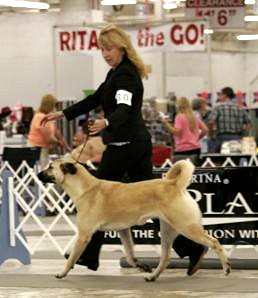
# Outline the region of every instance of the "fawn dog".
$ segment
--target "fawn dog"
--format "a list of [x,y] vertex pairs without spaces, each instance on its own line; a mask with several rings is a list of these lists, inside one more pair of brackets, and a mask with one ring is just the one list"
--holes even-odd
[[155,281],[166,267],[169,261],[174,231],[181,234],[194,241],[214,249],[220,260],[225,274],[230,274],[230,265],[222,247],[219,242],[205,231],[201,224],[201,213],[198,205],[186,189],[190,183],[194,168],[193,164],[189,161],[183,160],[176,162],[166,174],[165,179],[156,179],[132,183],[122,183],[98,179],[88,172],[85,168],[70,157],[66,157],[50,163],[49,167],[38,174],[38,178],[44,183],[55,183],[60,185],[73,201],[77,210],[76,220],[78,231],[77,239],[63,271],[55,276],[59,278],[65,277],[72,268],[86,247],[95,231],[100,230],[119,230],[121,241],[124,246],[127,260],[132,267],[140,267],[134,256],[132,239],[129,227],[136,225],[141,225],[151,218],[160,218],[161,245],[162,249],[159,265],[152,273],[145,277],[145,281]]

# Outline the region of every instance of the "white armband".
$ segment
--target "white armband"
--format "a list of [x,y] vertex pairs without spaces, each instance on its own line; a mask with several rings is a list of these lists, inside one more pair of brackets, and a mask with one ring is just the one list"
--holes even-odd
[[125,104],[129,106],[133,105],[132,104],[132,98],[133,94],[131,92],[124,90],[121,89],[117,91],[115,97],[117,101],[117,104]]
[[109,126],[109,122],[108,119],[104,118],[104,120],[106,127]]
[[86,163],[86,165],[90,168],[94,170],[96,170],[96,168],[90,160],[87,160]]

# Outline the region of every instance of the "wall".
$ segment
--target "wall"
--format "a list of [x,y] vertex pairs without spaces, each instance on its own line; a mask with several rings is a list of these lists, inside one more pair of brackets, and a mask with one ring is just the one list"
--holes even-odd
[[[61,68],[55,69],[53,50],[53,26],[57,24],[59,15],[54,13],[28,14],[19,14],[5,13],[0,16],[0,37],[1,41],[0,54],[0,91],[1,107],[5,105],[12,106],[21,101],[24,105],[30,105],[37,107],[42,95],[51,92],[62,98],[82,98],[82,87],[95,88],[104,79],[107,68],[100,55],[92,59],[87,63],[75,63],[69,61]],[[167,93],[175,90],[178,95],[185,95],[193,97],[203,89],[208,90],[209,84],[209,60],[207,52],[177,53],[170,52],[165,54],[159,53],[147,53],[142,56],[146,64],[152,64],[153,70],[148,81],[144,81],[146,98],[153,96],[161,97]],[[212,85],[214,92],[226,85],[232,86],[236,89],[247,89],[251,80],[257,76],[257,71],[254,67],[258,62],[258,53],[247,53],[212,52],[211,66],[212,76]],[[64,81],[59,81],[58,71],[69,73]],[[258,78],[253,85],[258,88]],[[166,79],[164,80],[163,66],[166,73]],[[251,51],[255,51],[255,46],[251,46]],[[85,86],[89,84],[93,86]]]
[[17,102],[21,102],[27,105],[37,106],[41,96],[48,92],[54,92],[54,68],[52,47],[53,43],[52,36],[52,27],[55,23],[56,18],[56,14],[15,14],[9,13],[0,15],[0,38],[1,42],[0,53],[0,92],[1,106],[7,105],[12,106]]

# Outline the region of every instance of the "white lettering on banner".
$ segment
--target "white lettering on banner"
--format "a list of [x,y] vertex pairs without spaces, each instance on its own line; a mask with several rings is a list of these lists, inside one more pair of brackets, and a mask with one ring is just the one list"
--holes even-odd
[[[145,27],[138,29],[131,30],[131,29],[126,30],[130,36],[133,44],[138,50],[148,51],[152,50],[181,51],[205,51],[204,30],[207,22],[203,21],[196,21],[194,22],[187,22],[173,23],[155,27]],[[94,54],[99,49],[98,40],[98,36],[100,29],[88,27],[55,27],[56,52],[60,55],[65,55],[77,53]]]
[[124,90],[121,89],[117,91],[115,97],[117,101],[117,104],[125,104],[129,106],[133,105],[132,104],[132,98],[133,94],[131,92]]
[[133,229],[132,232],[134,238],[154,238],[154,230],[137,230]]
[[[207,209],[203,210],[203,214],[210,215],[221,214],[230,215],[235,214],[234,211],[235,208],[240,208],[243,210],[243,214],[258,214],[258,212],[254,212],[250,207],[247,202],[242,193],[238,192],[231,202],[230,202],[225,205],[230,207],[217,212],[213,210],[212,201],[215,200],[215,193],[201,193],[200,191],[193,189],[188,189],[189,192],[197,202],[199,202],[203,199],[204,199],[206,204],[205,203],[206,208]],[[257,193],[254,194],[257,195]]]
[[245,199],[241,193],[239,192],[238,192],[233,202],[227,203],[226,206],[230,206],[230,207],[227,212],[227,214],[234,214],[234,212],[233,212],[235,207],[240,208],[242,207],[247,211],[243,214],[253,214],[253,212],[247,203]]
[[191,183],[221,183],[223,182],[220,177],[219,174],[207,173],[204,173],[200,174],[193,174]]
[[227,238],[225,239],[231,238],[235,238],[235,230],[231,229],[232,230],[224,229],[226,230],[222,229],[218,229],[212,230],[214,229],[208,229],[210,230],[206,230],[210,236],[212,236],[218,239]]
[[258,237],[258,230],[239,230],[239,234],[241,238],[257,239]]
[[120,236],[118,232],[116,231],[105,231],[104,236],[106,239],[108,237],[112,239],[119,238],[120,238]]
[[199,17],[203,18],[205,17],[209,17],[210,21],[211,28],[240,28],[244,27],[244,17],[245,13],[244,0],[186,0],[186,16],[193,17]]

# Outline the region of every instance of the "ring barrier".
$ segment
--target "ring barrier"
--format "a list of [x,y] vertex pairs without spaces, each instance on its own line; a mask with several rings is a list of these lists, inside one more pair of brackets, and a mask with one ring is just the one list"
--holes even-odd
[[[2,187],[2,201],[0,207],[0,265],[8,258],[17,258],[24,264],[31,262],[27,254],[31,255],[40,250],[45,240],[48,246],[52,245],[55,251],[62,255],[70,249],[77,235],[77,229],[75,223],[75,207],[71,199],[63,192],[51,184],[43,185],[37,176],[37,170],[29,166],[24,160],[15,171],[6,160],[0,167],[0,183]],[[237,208],[242,208],[247,217],[240,215],[242,222],[251,221],[256,230],[256,225],[258,218],[252,210],[249,200],[238,194],[227,205],[228,218],[222,220],[226,224]],[[132,230],[134,238],[136,244],[146,244],[156,246],[155,244],[159,244],[159,231],[154,229],[152,223],[148,222],[147,225],[134,227]],[[209,210],[214,191],[198,191],[189,189],[200,204],[202,209],[204,200],[207,205],[203,211],[204,221],[210,225],[212,221],[210,217],[205,217],[205,211]],[[230,257],[236,248],[243,244],[250,244],[258,252],[255,240],[251,243],[246,242],[246,238],[242,241],[238,237],[236,242],[227,243],[218,235],[219,240],[222,240],[222,244],[227,246],[226,250]],[[199,168],[197,172],[203,173],[207,171],[216,171],[215,164],[210,157],[207,157]],[[154,167],[153,171],[156,177],[161,177],[173,163],[168,159],[159,167]],[[119,237],[116,232],[105,232],[105,244],[120,244]],[[257,156],[250,156],[244,175],[249,172],[247,168],[251,167],[256,174],[258,163]],[[228,156],[223,163],[222,167],[229,167],[237,170],[238,165]],[[65,235],[69,235],[69,240],[64,243],[58,240],[65,230]],[[46,211],[56,212],[56,216],[50,216],[46,217]],[[33,236],[33,241],[27,240],[32,236],[37,234],[36,240]],[[221,185],[212,185],[211,186],[220,189]],[[258,191],[253,188],[253,192],[258,196]],[[198,201],[202,195],[202,202]],[[62,232],[60,229],[60,222],[62,225]],[[225,181],[230,180],[223,176]],[[222,229],[218,229],[217,234],[221,230],[222,234]],[[226,236],[230,236],[229,230]],[[235,170],[232,173],[236,176]]]

